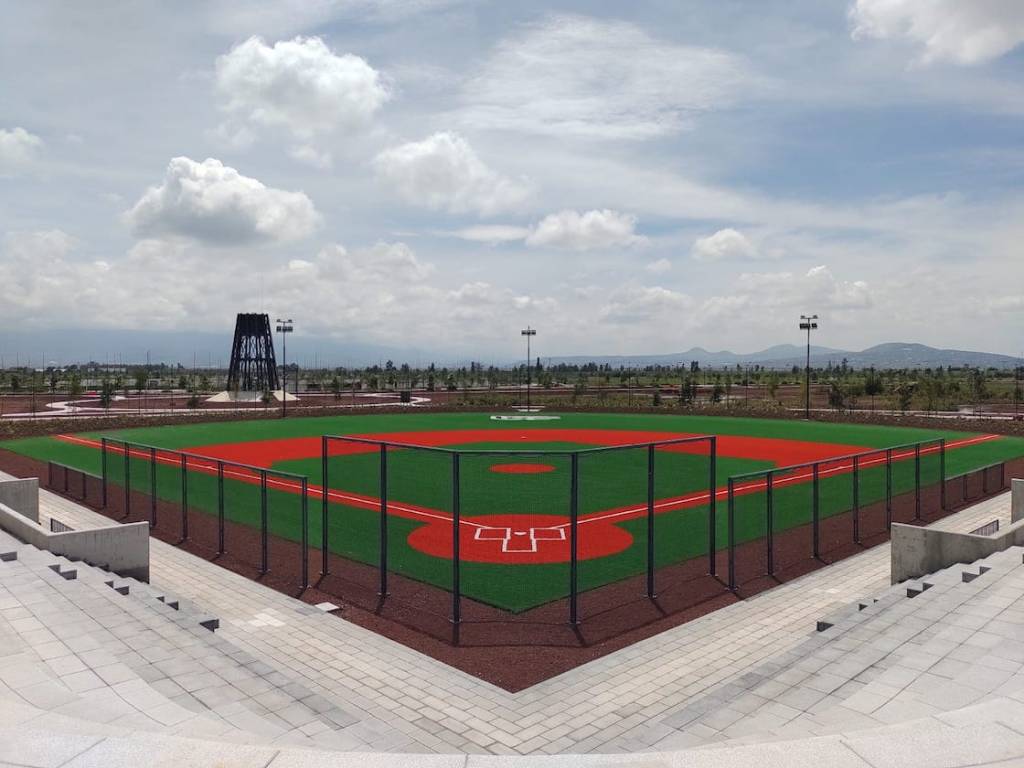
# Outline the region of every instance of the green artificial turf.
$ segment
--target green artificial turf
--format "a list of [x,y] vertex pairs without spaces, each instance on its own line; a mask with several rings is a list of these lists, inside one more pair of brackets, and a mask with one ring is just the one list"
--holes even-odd
[[[563,414],[558,421],[526,422],[492,421],[487,414],[414,412],[409,414],[308,418],[152,427],[93,434],[176,450],[214,444],[338,434],[372,434],[463,429],[607,429],[771,437],[877,448],[942,437],[951,441],[971,436],[954,431],[792,421],[664,415],[604,414]],[[594,446],[533,443],[527,453],[517,457],[465,454],[460,457],[460,509],[465,518],[512,512],[566,517],[569,504],[569,456],[545,454],[545,449],[564,451]],[[518,612],[563,597],[568,591],[568,563],[509,565],[463,562],[461,583],[464,595]],[[579,456],[579,514],[584,515],[621,507],[643,507],[647,497],[647,450],[630,448]],[[433,451],[395,450],[388,452],[388,500],[445,512],[452,510],[451,456]],[[659,567],[708,554],[708,507],[703,505],[655,516],[655,561]],[[329,534],[332,551],[363,563],[378,565],[380,520],[377,511],[331,502],[329,510]],[[449,589],[452,576],[450,562],[414,550],[405,540],[422,522],[392,515],[388,523],[389,569]],[[633,536],[633,544],[618,555],[580,562],[579,587],[585,590],[643,572],[647,563],[647,520],[642,517],[617,523]],[[655,460],[655,497],[661,499],[707,490],[709,464],[706,456],[658,451]],[[375,498],[380,496],[379,453],[332,456],[329,463],[330,488]],[[101,460],[98,450],[45,437],[8,442],[0,446],[42,460],[52,460],[98,474]],[[952,476],[996,462],[1024,455],[1024,439],[1003,438],[947,452],[946,476]],[[774,489],[774,531],[810,523],[810,482]],[[299,496],[271,488],[268,492],[268,529],[276,536],[297,541],[301,539]],[[259,526],[260,487],[230,478],[225,481],[225,516],[230,521]],[[765,493],[736,497],[735,515],[737,544],[765,535]],[[823,518],[851,510],[854,499],[851,474],[820,479],[820,513]],[[189,508],[211,514],[217,513],[216,476],[193,471],[188,478]],[[885,498],[885,468],[868,466],[858,474],[862,507]],[[181,502],[181,475],[178,467],[157,465],[156,494],[166,501]],[[718,456],[716,480],[721,488],[730,476],[769,468],[771,463]],[[313,486],[321,483],[319,457],[276,463],[274,469],[306,475]],[[514,462],[551,464],[556,471],[540,474],[501,474],[490,471],[491,464]],[[893,493],[897,495],[915,488],[912,460],[893,463]],[[132,457],[130,471],[133,491],[150,487],[149,461]],[[922,456],[921,485],[937,484],[939,476],[937,456]],[[310,499],[309,540],[315,545],[321,540],[319,499]],[[715,524],[718,547],[728,539],[726,504],[720,499]],[[110,452],[107,472],[113,484],[123,483],[124,460]],[[519,443],[500,441],[456,447],[467,450],[522,448]]]

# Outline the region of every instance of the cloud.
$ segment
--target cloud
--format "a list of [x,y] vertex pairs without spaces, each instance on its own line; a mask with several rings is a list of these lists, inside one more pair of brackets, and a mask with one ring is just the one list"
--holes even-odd
[[741,91],[758,87],[761,81],[738,56],[717,49],[673,44],[655,39],[639,26],[627,22],[569,15],[554,15],[501,42],[478,75],[468,82],[463,94],[464,107],[459,116],[467,124],[478,128],[515,130],[529,133],[582,136],[607,139],[647,139],[680,131],[694,115],[732,105]]
[[569,209],[546,216],[526,239],[527,244],[533,246],[547,246],[581,251],[620,246],[633,246],[647,243],[646,238],[635,234],[637,220],[635,216],[608,209],[588,211],[581,213]]
[[135,236],[146,238],[185,237],[215,245],[240,245],[291,241],[308,236],[319,226],[320,218],[311,200],[302,192],[293,192],[268,187],[211,158],[199,163],[184,156],[170,160],[163,182],[158,186],[149,187],[135,205],[123,215]]
[[494,244],[519,241],[525,240],[532,232],[529,228],[511,225],[481,225],[457,230],[452,233],[455,237],[468,241]]
[[292,156],[307,162],[312,158],[322,166],[325,155],[309,146],[314,137],[363,128],[390,98],[390,92],[382,76],[361,57],[351,54],[336,55],[320,38],[298,37],[269,46],[261,38],[251,37],[218,58],[215,67],[215,86],[222,100],[222,107],[235,121],[218,129],[220,134],[235,144],[244,144],[252,138],[245,125],[283,129],[301,143],[290,151]]
[[645,270],[653,274],[662,274],[672,270],[672,262],[666,258],[660,258],[645,265]]
[[736,295],[747,298],[749,302],[765,307],[822,313],[833,311],[868,309],[874,304],[869,284],[863,280],[845,281],[837,279],[826,265],[818,265],[801,274],[787,272],[765,273],[744,273],[739,276],[736,287]]
[[490,168],[481,160],[466,140],[459,135],[447,132],[438,132],[421,141],[403,144],[381,152],[373,162],[376,173],[396,189],[400,196],[413,205],[434,210],[446,210],[452,213],[476,212],[482,215],[491,215],[501,211],[518,208],[528,197],[529,191],[526,185],[503,176]]
[[683,313],[693,308],[694,302],[690,296],[660,286],[650,287],[639,287],[633,286],[614,290],[599,311],[599,319],[614,324],[652,324],[673,320],[677,323],[683,319]]
[[39,137],[20,127],[15,127],[11,129],[0,129],[0,172],[21,170],[33,162],[43,147],[43,140]]
[[903,38],[925,48],[920,60],[925,63],[949,61],[964,65],[974,65],[996,58],[1010,51],[1024,41],[1024,5],[1016,0],[855,0],[849,10],[853,39],[869,38],[882,39]]
[[757,251],[749,239],[737,230],[730,228],[725,228],[705,237],[697,238],[694,243],[691,252],[692,259],[708,262],[737,259],[752,259],[757,257]]
[[400,242],[394,243],[378,242],[373,247],[351,251],[337,244],[326,247],[320,251],[314,264],[319,277],[329,280],[361,283],[403,281],[422,281],[434,273],[433,265],[421,262],[406,244]]

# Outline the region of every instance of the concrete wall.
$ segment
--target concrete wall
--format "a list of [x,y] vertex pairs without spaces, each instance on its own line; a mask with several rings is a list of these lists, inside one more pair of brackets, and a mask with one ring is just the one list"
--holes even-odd
[[35,522],[39,521],[39,482],[37,478],[26,478],[0,481],[0,503]]
[[140,522],[76,531],[53,533],[4,504],[0,503],[0,528],[26,543],[76,561],[81,561],[93,566],[107,568],[117,574],[149,582],[149,522]]
[[1013,479],[1011,482],[1011,522],[1016,522],[1024,518],[1024,480],[1020,479]]
[[931,529],[896,523],[891,526],[891,583],[895,584],[910,579],[918,578],[958,563],[969,563],[1016,545],[1024,545],[1024,521],[1017,521],[1005,529],[990,536],[984,536]]

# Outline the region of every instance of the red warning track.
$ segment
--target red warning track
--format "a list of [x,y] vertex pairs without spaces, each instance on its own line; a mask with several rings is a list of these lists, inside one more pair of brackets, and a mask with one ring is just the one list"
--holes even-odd
[[536,463],[505,463],[492,465],[489,469],[493,472],[511,474],[536,474],[553,472],[556,468],[552,465]]
[[[507,564],[561,562],[569,560],[568,519],[547,515],[461,517],[460,554],[463,560]],[[447,432],[391,433],[358,437],[420,445],[460,445],[473,442],[509,442],[513,434],[529,442],[568,442],[602,445],[625,445],[690,436],[677,433],[589,430],[467,430]],[[820,478],[853,472],[853,460],[842,456],[874,450],[869,448],[762,438],[718,436],[719,455],[772,460],[781,466],[809,461],[826,461],[818,468]],[[219,460],[249,463],[241,457],[262,459],[252,464],[265,467],[284,458],[309,458],[320,455],[321,438],[300,438],[189,448],[188,470],[216,474]],[[579,515],[578,557],[583,560],[606,556],[629,547],[633,537],[617,525],[648,513],[646,503]],[[386,513],[426,524],[409,536],[409,543],[421,551],[440,557],[451,557],[452,516],[448,512],[388,500]],[[707,490],[655,501],[655,514],[700,506],[709,502]],[[381,499],[329,488],[328,501],[379,511]],[[260,471],[226,464],[224,477],[254,484],[260,483]],[[333,441],[330,455],[344,455],[379,450],[376,445]],[[809,466],[774,478],[774,487],[809,482],[813,476]],[[300,484],[294,479],[273,475],[270,469],[268,487],[299,494]],[[758,478],[734,485],[736,495],[755,493],[765,488],[765,479]],[[880,465],[886,462],[886,450],[880,449],[858,460],[860,470]],[[999,439],[999,435],[989,434],[946,443],[947,450]],[[155,457],[160,464],[181,466],[181,452],[156,450]],[[60,434],[58,439],[99,449],[100,440]],[[904,461],[915,457],[913,448],[892,451],[893,461]],[[659,448],[694,452],[702,449],[701,443]],[[150,449],[131,449],[130,457],[149,461]],[[308,490],[310,498],[323,498],[323,488],[310,484]],[[727,488],[716,488],[715,500],[727,499]],[[922,448],[921,456],[938,452],[938,445]],[[107,450],[121,454],[122,446],[110,443]],[[777,453],[763,455],[769,446],[779,446]],[[600,435],[615,442],[598,442],[596,435]],[[468,433],[479,438],[467,440]]]

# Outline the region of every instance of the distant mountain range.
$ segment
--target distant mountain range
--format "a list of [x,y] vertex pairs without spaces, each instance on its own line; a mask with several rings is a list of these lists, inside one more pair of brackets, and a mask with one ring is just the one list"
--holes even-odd
[[[19,364],[39,368],[52,364],[63,365],[93,361],[132,365],[145,362],[190,365],[223,368],[228,364],[232,332],[175,332],[79,329],[27,331],[0,328],[0,364],[9,367]],[[520,361],[490,354],[472,357],[449,352],[355,342],[296,334],[288,340],[288,360],[304,367],[317,365],[321,367],[383,365],[387,360],[422,367],[434,362],[440,366],[468,366],[470,360],[507,367],[518,365]],[[840,365],[844,358],[851,367],[902,368],[953,366],[1012,368],[1020,363],[1016,357],[975,351],[940,349],[913,343],[884,343],[858,352],[811,345],[812,366]],[[746,355],[697,347],[679,353],[644,355],[603,355],[541,356],[544,363],[584,364],[590,362],[614,366],[686,365],[695,360],[703,367],[758,365],[779,370],[804,365],[805,347],[785,343]],[[280,361],[280,337],[274,339]]]
[[[893,342],[880,344],[861,351],[850,351],[811,345],[810,359],[812,367],[824,367],[831,363],[837,366],[845,359],[848,365],[859,369],[873,367],[880,369],[899,368],[935,368],[940,366],[994,368],[1011,368],[1022,363],[1019,358],[1000,354],[950,349],[939,349],[916,343]],[[606,356],[575,356],[544,358],[551,363],[582,364],[591,362],[619,367],[658,365],[668,366],[685,365],[695,360],[703,367],[723,367],[739,365],[761,365],[768,368],[785,369],[795,366],[804,367],[806,360],[806,347],[784,344],[753,353],[739,354],[727,351],[712,352],[700,347],[677,353],[660,355]]]

